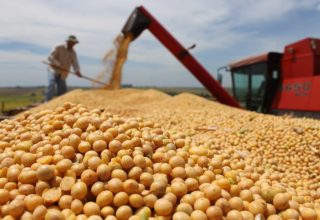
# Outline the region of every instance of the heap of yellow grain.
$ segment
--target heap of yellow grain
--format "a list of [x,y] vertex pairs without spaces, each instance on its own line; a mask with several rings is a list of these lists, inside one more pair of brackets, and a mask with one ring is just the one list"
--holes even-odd
[[146,219],[249,219],[309,219],[320,220],[320,164],[319,160],[320,122],[316,120],[269,116],[231,108],[188,94],[171,97],[157,91],[150,90],[146,91],[129,89],[114,91],[75,91],[11,120],[5,120],[0,123],[0,214],[3,219]]

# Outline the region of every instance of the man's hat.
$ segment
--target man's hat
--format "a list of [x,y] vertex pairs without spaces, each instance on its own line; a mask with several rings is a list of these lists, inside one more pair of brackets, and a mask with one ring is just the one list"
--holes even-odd
[[76,43],[79,43],[78,38],[77,40],[76,36],[72,35],[70,35],[67,39],[66,41],[68,42],[68,41]]

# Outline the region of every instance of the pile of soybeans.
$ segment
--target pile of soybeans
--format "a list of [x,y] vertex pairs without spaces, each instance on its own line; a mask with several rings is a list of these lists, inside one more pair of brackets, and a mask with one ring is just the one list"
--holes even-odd
[[89,91],[76,90],[22,114],[13,119],[0,122],[0,219],[69,220],[109,220],[118,219],[143,220],[147,219],[202,220],[279,220],[320,220],[320,121],[309,119],[298,119],[286,116],[278,117],[231,108],[190,94],[183,94],[173,97],[154,90],[144,90],[124,89],[116,91],[95,90]]

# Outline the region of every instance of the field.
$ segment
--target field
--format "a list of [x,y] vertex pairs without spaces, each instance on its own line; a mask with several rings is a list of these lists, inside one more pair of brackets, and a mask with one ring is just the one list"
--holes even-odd
[[9,88],[0,88],[0,95],[1,113],[4,113],[14,109],[19,108],[33,104],[38,103],[43,101],[44,93],[44,88],[42,87],[11,87]]
[[[0,88],[0,115],[10,114],[10,112],[27,106],[34,105],[44,102],[45,92],[45,87],[10,87],[6,88],[2,87],[4,88]],[[195,88],[173,87],[160,87],[155,89],[157,89],[166,93],[173,96],[181,93],[186,92],[198,95],[210,99],[214,99],[211,95],[206,89],[202,88]],[[69,90],[79,89],[79,87],[70,87]],[[151,87],[138,87],[144,89],[151,89]],[[80,88],[83,89],[90,89],[88,88]],[[126,87],[132,87],[130,86],[123,86]]]

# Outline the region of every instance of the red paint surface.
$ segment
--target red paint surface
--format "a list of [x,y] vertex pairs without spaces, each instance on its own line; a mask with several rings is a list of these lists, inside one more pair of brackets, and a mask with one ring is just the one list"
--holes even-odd
[[282,59],[282,75],[283,79],[312,76],[320,75],[320,39],[315,39],[307,38],[292,44],[288,45],[285,47]]
[[272,109],[306,111],[320,112],[320,39],[314,39],[308,38],[286,46],[282,60],[282,71],[281,88],[278,90],[272,105]]

